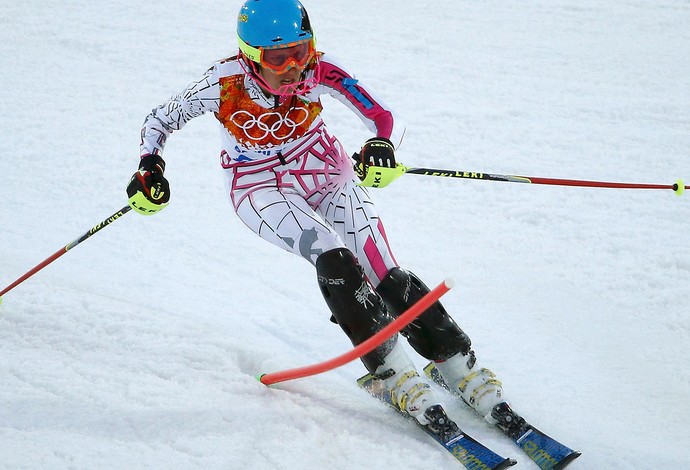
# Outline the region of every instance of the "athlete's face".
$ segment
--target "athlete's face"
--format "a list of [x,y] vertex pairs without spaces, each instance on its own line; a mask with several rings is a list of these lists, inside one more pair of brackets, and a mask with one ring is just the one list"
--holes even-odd
[[305,67],[293,67],[281,74],[275,72],[265,67],[261,67],[260,73],[270,87],[277,91],[281,86],[293,84],[300,81],[301,75]]

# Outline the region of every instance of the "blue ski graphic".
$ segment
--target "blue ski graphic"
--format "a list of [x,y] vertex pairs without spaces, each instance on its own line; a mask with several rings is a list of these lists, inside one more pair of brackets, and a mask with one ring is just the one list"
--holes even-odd
[[[561,470],[582,454],[578,451],[575,451],[557,441],[525,421],[522,417],[517,414],[506,404],[501,404],[501,414],[510,416],[509,422],[522,424],[508,428],[502,427],[500,423],[495,426],[517,444],[529,458],[533,460],[542,470]],[[452,393],[459,396],[455,391],[450,389],[433,363],[429,363],[424,369],[427,376],[436,383]]]
[[[515,460],[502,457],[483,445],[473,438],[460,430],[454,435],[449,438],[445,439],[419,423],[415,418],[410,419],[440,444],[468,470],[501,470],[517,464]],[[366,390],[373,396],[386,403],[404,415],[409,416],[392,403],[389,390],[382,386],[382,382],[371,374],[367,374],[356,381],[360,387]]]

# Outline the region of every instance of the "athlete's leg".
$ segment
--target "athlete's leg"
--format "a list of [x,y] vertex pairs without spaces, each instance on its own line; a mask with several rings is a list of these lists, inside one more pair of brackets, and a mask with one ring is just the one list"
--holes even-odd
[[[267,167],[260,171],[253,165],[242,168],[237,168],[229,182],[230,194],[238,216],[252,230],[266,240],[315,264],[320,288],[335,320],[355,345],[364,341],[392,321],[380,298],[365,279],[362,269],[355,257],[347,248],[336,231],[317,214],[295,187],[290,175],[277,167]],[[372,373],[380,366],[397,341],[395,336],[361,359]]]

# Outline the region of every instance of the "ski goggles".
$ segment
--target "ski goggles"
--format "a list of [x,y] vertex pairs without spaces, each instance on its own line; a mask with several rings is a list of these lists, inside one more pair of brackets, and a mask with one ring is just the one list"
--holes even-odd
[[260,64],[261,66],[269,69],[276,73],[281,74],[292,68],[302,68],[306,66],[313,57],[315,53],[315,47],[313,37],[308,39],[270,48],[261,47],[255,48],[249,45],[240,39],[239,40],[240,49],[245,56],[251,60]]

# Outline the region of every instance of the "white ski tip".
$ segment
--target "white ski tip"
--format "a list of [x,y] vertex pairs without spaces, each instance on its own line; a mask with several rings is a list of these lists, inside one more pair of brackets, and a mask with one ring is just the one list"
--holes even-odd
[[443,281],[445,286],[449,289],[453,288],[455,283],[452,278],[447,278]]

